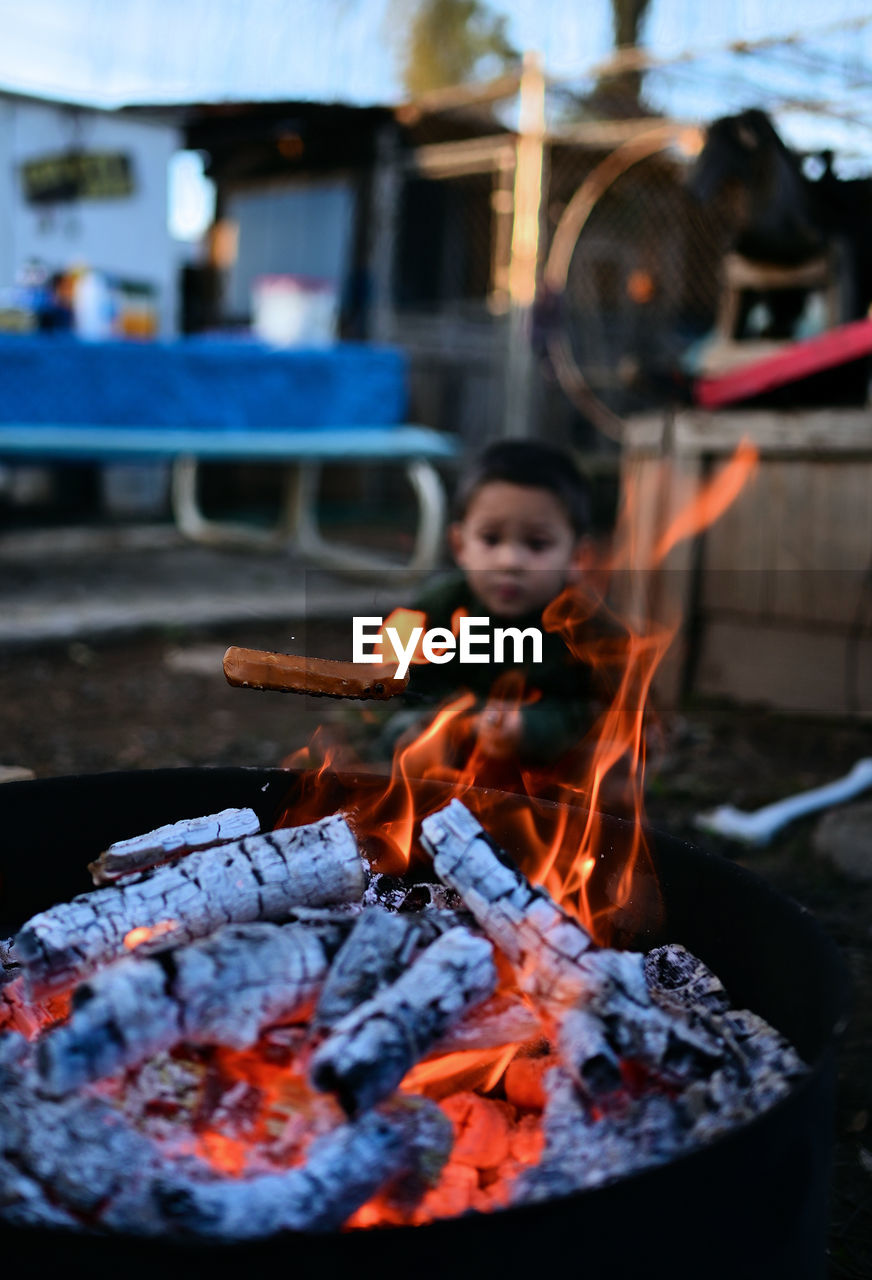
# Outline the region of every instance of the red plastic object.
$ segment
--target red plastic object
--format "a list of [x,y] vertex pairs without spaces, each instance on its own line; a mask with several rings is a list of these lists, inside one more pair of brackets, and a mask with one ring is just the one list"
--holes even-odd
[[827,369],[836,367],[872,353],[872,319],[867,318],[840,326],[818,336],[793,343],[790,347],[719,375],[697,379],[694,385],[694,400],[702,407],[712,409],[751,398]]

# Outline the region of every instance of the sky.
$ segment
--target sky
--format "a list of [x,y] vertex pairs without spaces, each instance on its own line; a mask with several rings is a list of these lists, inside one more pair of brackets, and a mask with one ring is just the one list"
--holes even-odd
[[[0,0],[0,88],[105,106],[131,103],[259,98],[338,100],[361,103],[395,103],[404,97],[396,65],[398,0]],[[868,96],[868,148],[872,143],[872,25],[823,34],[823,29],[837,21],[872,15],[872,0],[790,0],[653,0],[643,30],[643,45],[658,58],[671,58],[685,50],[711,51],[707,57],[652,73],[647,80],[651,104],[683,119],[704,120],[780,91],[783,98],[821,97],[838,111],[821,116],[836,145],[857,144],[857,121],[834,125],[846,101],[858,104],[862,91]],[[508,36],[517,48],[540,51],[548,75],[583,85],[611,47],[609,0],[491,0],[491,9],[508,17]],[[805,46],[806,58],[784,58],[784,50],[742,58],[717,54],[727,42],[803,32],[822,33]]]

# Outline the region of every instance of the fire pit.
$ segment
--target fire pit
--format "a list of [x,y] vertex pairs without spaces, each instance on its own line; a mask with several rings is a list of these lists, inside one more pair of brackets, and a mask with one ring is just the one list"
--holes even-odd
[[[592,1277],[654,1275],[800,1277],[823,1274],[833,1075],[833,1037],[844,1011],[844,983],[838,954],[809,917],[736,867],[659,834],[651,839],[651,871],[634,880],[634,899],[651,907],[626,919],[620,945],[646,949],[678,941],[708,964],[726,984],[735,1006],[753,1009],[788,1037],[811,1069],[774,1108],[700,1150],[598,1189],[498,1212],[437,1221],[427,1227],[378,1229],[320,1236],[289,1232],[258,1244],[222,1245],[219,1261],[347,1272],[354,1267],[413,1267],[419,1275],[481,1275],[487,1266],[518,1276],[538,1265],[572,1266]],[[252,807],[268,828],[291,802],[297,777],[290,772],[236,769],[186,769],[9,784],[0,795],[4,850],[0,863],[0,936],[7,936],[33,914],[89,888],[86,864],[112,841],[176,819],[232,805]],[[90,1275],[142,1273],[211,1265],[218,1258],[213,1245],[5,1228],[0,1229],[2,1243],[26,1248],[33,1265],[76,1264]],[[339,807],[367,781],[336,774],[322,794],[326,813]],[[606,844],[619,847],[631,838],[626,824],[610,819],[602,830]],[[528,799],[507,795],[499,799],[500,812],[532,805]],[[509,834],[498,833],[510,854],[521,857]],[[435,806],[440,802],[440,784],[426,783]]]

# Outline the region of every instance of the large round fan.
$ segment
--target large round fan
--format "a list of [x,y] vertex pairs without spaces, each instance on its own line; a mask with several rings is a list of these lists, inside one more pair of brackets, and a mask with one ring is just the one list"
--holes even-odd
[[682,380],[682,355],[712,327],[717,306],[719,265],[729,239],[727,225],[716,209],[701,209],[686,189],[687,155],[698,138],[697,132],[667,124],[657,126],[619,147],[589,173],[561,214],[549,251],[544,276],[553,315],[547,329],[549,355],[559,382],[581,413],[605,434],[620,439],[624,417],[667,402],[676,395]]

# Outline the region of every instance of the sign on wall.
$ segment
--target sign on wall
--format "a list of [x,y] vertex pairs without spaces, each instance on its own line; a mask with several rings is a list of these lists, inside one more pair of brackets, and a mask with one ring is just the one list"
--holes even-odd
[[67,151],[45,155],[21,164],[21,175],[25,199],[33,205],[85,199],[117,198],[131,195],[134,189],[132,165],[128,153],[109,151]]

